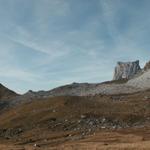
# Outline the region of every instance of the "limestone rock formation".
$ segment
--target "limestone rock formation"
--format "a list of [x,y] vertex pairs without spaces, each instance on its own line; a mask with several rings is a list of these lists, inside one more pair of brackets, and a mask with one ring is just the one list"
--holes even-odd
[[144,71],[146,71],[150,69],[150,60],[149,63],[148,61],[144,67]]
[[139,64],[139,60],[132,62],[118,62],[116,68],[115,66],[115,70],[113,80],[116,80],[129,79],[133,77],[135,75],[140,71],[141,71],[140,65]]

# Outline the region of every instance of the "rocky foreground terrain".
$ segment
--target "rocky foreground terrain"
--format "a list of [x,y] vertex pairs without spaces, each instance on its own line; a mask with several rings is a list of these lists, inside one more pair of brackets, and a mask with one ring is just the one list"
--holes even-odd
[[[36,92],[30,91],[23,95],[19,95],[12,91],[0,84],[0,91],[1,95],[0,100],[0,149],[5,150],[62,150],[114,150],[118,149],[145,150],[150,150],[150,87],[149,80],[150,76],[149,63],[142,69],[138,67],[134,67],[134,63],[130,62],[123,65],[119,65],[117,71],[114,75],[115,76],[122,74],[121,79],[102,83],[95,84],[83,83],[75,83],[67,85],[48,91],[42,91]],[[126,76],[130,78],[123,78]]]

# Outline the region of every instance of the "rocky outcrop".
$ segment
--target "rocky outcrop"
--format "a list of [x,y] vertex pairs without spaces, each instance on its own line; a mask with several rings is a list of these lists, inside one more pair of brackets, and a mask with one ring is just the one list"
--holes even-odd
[[115,70],[113,80],[116,80],[129,79],[133,77],[135,75],[140,71],[141,71],[140,65],[139,64],[139,60],[132,62],[118,62],[116,68],[115,66]]
[[146,63],[144,67],[144,71],[146,71],[150,69],[150,61]]

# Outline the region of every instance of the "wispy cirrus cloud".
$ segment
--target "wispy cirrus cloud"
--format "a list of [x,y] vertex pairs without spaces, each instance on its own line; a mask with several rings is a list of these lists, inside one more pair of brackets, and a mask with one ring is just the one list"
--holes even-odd
[[147,0],[125,0],[127,1],[121,0],[94,0],[90,1],[58,0],[53,1],[51,0],[12,0],[0,0],[0,16],[1,20],[0,29],[0,81],[9,87],[22,93],[30,89],[36,90],[43,89],[47,90],[60,85],[72,82],[100,82],[106,80],[110,80],[112,77],[113,68],[116,62],[120,60],[128,61],[140,58],[142,65],[149,59],[150,50],[149,52],[150,45],[149,36],[150,31],[149,6],[150,2]]

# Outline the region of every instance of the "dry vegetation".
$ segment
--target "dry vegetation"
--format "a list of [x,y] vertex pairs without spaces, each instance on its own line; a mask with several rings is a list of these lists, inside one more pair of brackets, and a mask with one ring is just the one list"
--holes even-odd
[[[60,149],[73,150],[84,149],[88,150],[123,149],[150,149],[150,130],[149,126],[150,120],[150,94],[149,90],[144,92],[127,95],[110,95],[112,96],[99,95],[92,97],[57,97],[45,99],[35,100],[17,105],[1,111],[0,120],[0,137],[1,145],[0,149],[15,149],[42,149],[40,150],[49,149]],[[103,119],[104,123],[98,123]]]

